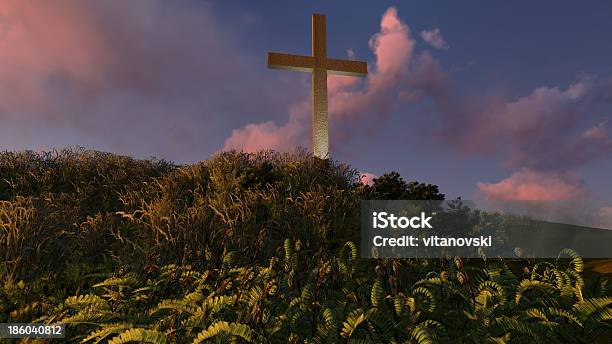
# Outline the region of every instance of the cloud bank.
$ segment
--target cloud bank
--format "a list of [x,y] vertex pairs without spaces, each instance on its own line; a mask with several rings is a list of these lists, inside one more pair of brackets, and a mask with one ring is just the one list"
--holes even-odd
[[438,135],[441,140],[462,151],[477,154],[496,154],[503,157],[504,163],[507,167],[518,171],[509,178],[494,184],[478,183],[478,190],[488,198],[511,199],[567,199],[571,197],[579,199],[585,196],[585,187],[575,178],[568,179],[561,176],[582,166],[612,157],[612,139],[604,110],[609,104],[605,96],[610,89],[610,80],[599,78],[579,79],[566,88],[552,87],[539,87],[527,95],[509,101],[491,100],[492,108],[485,104],[460,104],[453,109],[444,99],[441,106],[447,110],[440,113],[448,119],[452,116],[455,120],[448,120]]
[[[479,139],[479,146],[490,145],[509,154],[506,162],[509,166],[542,169],[567,169],[612,156],[612,139],[606,125],[607,121],[604,114],[598,113],[597,108],[606,105],[606,100],[602,96],[612,85],[609,80],[581,79],[563,89],[556,87],[539,87],[527,95],[505,103],[495,112],[478,114],[477,121],[473,118],[469,118],[474,125],[473,129]],[[466,135],[459,133],[452,138],[469,145]],[[447,127],[449,134],[453,129]]]

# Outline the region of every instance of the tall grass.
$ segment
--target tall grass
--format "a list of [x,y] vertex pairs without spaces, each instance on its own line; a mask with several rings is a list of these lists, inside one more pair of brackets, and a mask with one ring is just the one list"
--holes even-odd
[[210,259],[221,259],[227,251],[236,251],[253,259],[270,254],[277,243],[287,237],[302,240],[307,246],[349,239],[357,232],[358,173],[346,165],[315,159],[303,151],[282,154],[270,152],[251,154],[235,152],[220,153],[209,160],[191,165],[178,166],[162,160],[136,160],[128,157],[79,149],[67,149],[59,151],[37,153],[29,151],[20,153],[0,152],[0,229],[0,244],[3,260],[0,270],[0,279],[18,280],[49,271],[65,271],[69,265],[107,263],[141,267],[172,263],[202,263]]

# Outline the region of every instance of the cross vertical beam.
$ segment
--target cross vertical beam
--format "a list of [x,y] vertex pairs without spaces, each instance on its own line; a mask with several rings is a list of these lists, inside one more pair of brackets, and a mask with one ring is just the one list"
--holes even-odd
[[324,15],[315,13],[312,17],[312,55],[314,58],[314,66],[312,76],[312,132],[313,152],[314,156],[324,159],[329,157],[328,115],[327,76],[327,55],[326,32],[326,19]]

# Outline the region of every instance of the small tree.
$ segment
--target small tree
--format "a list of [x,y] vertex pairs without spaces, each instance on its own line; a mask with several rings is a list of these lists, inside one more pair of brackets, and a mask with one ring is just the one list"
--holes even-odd
[[437,185],[420,183],[416,181],[405,182],[398,172],[393,171],[393,172],[385,174],[383,176],[373,179],[373,185],[364,187],[364,195],[366,199],[378,199],[401,200],[443,200],[446,196],[440,193]]

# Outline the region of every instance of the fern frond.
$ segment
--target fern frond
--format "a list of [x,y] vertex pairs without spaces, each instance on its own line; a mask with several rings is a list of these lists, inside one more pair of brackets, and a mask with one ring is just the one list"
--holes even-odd
[[345,257],[346,254],[349,253],[348,256],[349,260],[354,260],[358,258],[358,252],[357,247],[353,242],[349,241],[348,240],[343,246],[340,252],[340,257]]
[[146,343],[159,344],[164,344],[168,343],[167,336],[163,333],[158,331],[141,328],[137,328],[128,330],[113,338],[107,344],[120,344],[132,342]]
[[374,307],[378,307],[382,304],[383,300],[384,289],[382,280],[379,277],[374,283],[371,290],[371,296],[370,294],[371,303]]
[[95,305],[102,307],[107,307],[107,302],[103,299],[96,295],[92,294],[85,295],[77,295],[69,297],[65,300],[64,304],[65,306],[77,309],[81,309],[88,306]]
[[343,327],[341,333],[342,337],[347,338],[351,337],[351,336],[358,326],[366,320],[366,316],[362,309],[357,309],[348,314],[346,319],[343,323]]
[[523,296],[528,290],[533,289],[544,291],[546,293],[550,294],[554,292],[555,288],[549,283],[536,280],[523,280],[519,284],[515,299],[515,303],[518,304]]
[[581,322],[580,322],[576,316],[567,310],[554,307],[549,307],[547,311],[550,316],[557,317],[565,318],[565,319],[569,320],[569,322],[573,323],[579,326],[582,326]]
[[93,343],[99,343],[105,339],[110,335],[122,332],[133,327],[133,325],[129,323],[115,323],[111,324],[101,324],[101,329],[93,331],[86,337],[80,343],[85,343],[93,340],[97,340]]
[[135,274],[131,273],[129,273],[122,277],[112,277],[100,283],[94,285],[93,287],[106,287],[115,286],[120,287],[133,286],[137,284],[138,283],[138,279],[137,279]]
[[[428,289],[424,287],[418,287],[412,291],[412,293],[416,300],[416,295],[418,295],[422,296],[422,298],[426,300],[426,305],[420,309],[428,310],[426,311],[431,312],[435,311],[436,305],[436,301],[434,296],[432,292]],[[421,306],[422,302],[418,302],[415,306]]]
[[433,344],[435,339],[428,333],[427,329],[421,326],[417,325],[411,330],[410,334],[414,341],[418,344]]
[[565,249],[562,249],[558,256],[559,259],[562,255],[566,255],[571,258],[570,265],[575,272],[582,272],[584,269],[584,263],[582,259],[578,253],[575,250],[567,248],[563,248]]
[[592,298],[586,299],[577,303],[573,305],[573,308],[578,317],[581,321],[583,323],[593,314],[601,310],[606,309],[612,304],[612,297],[603,297],[599,298]]
[[100,309],[95,304],[86,307],[82,309],[75,314],[71,316],[61,319],[61,322],[66,324],[89,323],[96,323],[107,322],[116,316],[108,310]]
[[202,342],[207,339],[223,334],[240,337],[241,338],[248,342],[251,342],[254,336],[253,330],[247,325],[239,323],[231,323],[224,321],[218,321],[213,324],[203,331],[198,334],[192,344],[197,344]]
[[518,321],[516,318],[512,318],[504,316],[497,319],[495,319],[495,325],[499,327],[503,332],[505,334],[514,332],[520,334],[525,335],[531,338],[534,342],[539,342],[538,338],[539,338],[531,326],[529,326],[527,322]]

